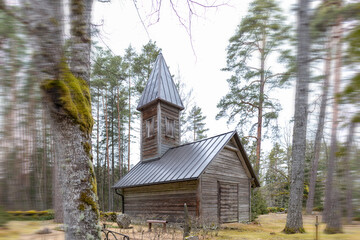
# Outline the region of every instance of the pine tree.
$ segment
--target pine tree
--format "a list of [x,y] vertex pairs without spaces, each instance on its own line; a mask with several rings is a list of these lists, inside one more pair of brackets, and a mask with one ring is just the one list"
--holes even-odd
[[188,115],[187,120],[189,124],[188,128],[193,134],[193,141],[199,140],[207,137],[206,132],[210,129],[206,128],[205,127],[206,123],[204,122],[206,118],[206,116],[203,116],[203,114],[201,108],[195,105],[191,110]]
[[150,76],[153,66],[158,55],[161,51],[156,44],[157,43],[150,40],[147,44],[143,46],[141,52],[138,56],[134,58],[133,71],[135,77],[136,77],[135,86],[136,94],[141,95],[145,87],[145,85]]
[[282,87],[284,82],[291,76],[290,72],[273,72],[271,63],[269,65],[269,58],[273,56],[278,57],[275,53],[280,52],[284,53],[283,57],[278,59],[282,64],[288,51],[282,51],[284,47],[284,43],[289,39],[289,28],[285,23],[285,19],[282,15],[282,11],[274,0],[254,0],[249,7],[248,13],[242,20],[238,26],[235,35],[230,38],[227,50],[227,66],[224,70],[234,73],[228,81],[230,90],[228,94],[220,100],[217,106],[220,110],[216,118],[224,117],[228,117],[228,123],[236,121],[241,129],[250,128],[250,136],[257,140],[255,170],[259,175],[260,163],[261,144],[263,135],[263,127],[271,127],[271,121],[277,118],[281,106],[269,96],[269,91],[278,88]]

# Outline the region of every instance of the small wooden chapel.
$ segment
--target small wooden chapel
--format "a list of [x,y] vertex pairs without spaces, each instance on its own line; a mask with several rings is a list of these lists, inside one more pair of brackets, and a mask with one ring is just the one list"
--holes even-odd
[[141,113],[140,137],[141,141],[141,160],[126,175],[112,187],[116,190],[122,190],[123,200],[123,212],[135,218],[155,218],[170,221],[176,221],[184,217],[184,202],[188,207],[189,215],[205,221],[221,223],[249,221],[251,210],[251,188],[260,187],[259,183],[236,131],[226,133],[194,142],[180,145],[180,111],[184,109],[182,101],[163,57],[161,52],[156,60],[155,64],[142,95],[137,108]]

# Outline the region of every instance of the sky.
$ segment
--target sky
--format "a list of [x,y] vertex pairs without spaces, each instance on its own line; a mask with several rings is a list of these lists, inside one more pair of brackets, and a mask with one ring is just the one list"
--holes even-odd
[[[133,1],[112,0],[111,3],[102,3],[95,1],[93,8],[93,23],[99,25],[100,36],[97,40],[99,44],[109,48],[115,54],[123,55],[124,51],[130,44],[139,52],[143,46],[150,40],[156,41],[157,46],[162,49],[162,53],[172,74],[180,77],[182,82],[186,84],[187,88],[193,90],[193,99],[202,110],[206,117],[206,127],[210,129],[206,135],[211,136],[234,130],[236,125],[227,126],[226,119],[215,120],[215,116],[219,111],[216,106],[219,101],[228,91],[228,86],[226,80],[231,74],[220,70],[226,66],[226,49],[230,38],[235,32],[237,26],[247,11],[249,0],[230,0],[227,5],[216,8],[197,8],[198,16],[192,16],[192,33],[191,38],[184,27],[180,24],[179,20],[167,1],[162,1],[160,20],[156,22],[156,15],[151,15],[151,5],[145,6],[144,3],[151,3],[157,1],[137,1],[138,13]],[[277,92],[276,97],[280,100],[283,110],[280,114],[279,123],[286,124],[293,115],[294,92],[291,88]],[[179,13],[188,16],[182,1],[179,1]],[[270,149],[272,144],[268,142],[263,145],[265,150]],[[284,1],[287,9],[293,1]],[[139,15],[146,26],[146,29],[140,20]],[[135,161],[139,157],[135,156],[131,158]]]

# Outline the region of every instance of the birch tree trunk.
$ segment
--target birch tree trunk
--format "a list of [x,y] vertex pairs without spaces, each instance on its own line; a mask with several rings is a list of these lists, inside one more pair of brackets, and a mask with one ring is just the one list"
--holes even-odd
[[302,212],[302,204],[304,184],[304,170],[305,160],[306,138],[308,107],[308,96],[309,74],[309,47],[310,43],[309,32],[309,19],[308,15],[309,7],[309,0],[299,0],[298,5],[298,20],[297,34],[298,38],[297,45],[297,76],[296,85],[295,108],[294,120],[293,137],[292,162],[289,206],[288,211],[286,225],[284,231],[286,233],[301,233],[305,232],[303,227]]
[[321,146],[321,140],[323,136],[324,123],[327,103],[328,97],[329,82],[331,74],[331,59],[332,37],[331,31],[329,35],[330,35],[325,48],[327,51],[325,62],[324,73],[324,81],[322,90],[323,90],[321,98],[320,110],[317,128],[315,139],[314,148],[314,156],[312,164],[311,171],[309,187],[309,192],[306,205],[306,214],[311,214],[313,209],[315,192],[315,188],[317,176],[318,162],[319,162]]
[[336,155],[337,149],[337,141],[338,115],[338,109],[337,96],[340,91],[341,72],[342,48],[342,31],[341,17],[337,21],[336,30],[337,28],[336,43],[336,56],[334,84],[334,89],[333,114],[331,134],[331,138],[330,153],[327,171],[327,175],[325,189],[324,219],[327,224],[324,232],[332,234],[335,233],[341,233],[342,229],[340,209],[338,202],[338,187],[334,180],[334,176],[336,173],[336,165],[337,159]]

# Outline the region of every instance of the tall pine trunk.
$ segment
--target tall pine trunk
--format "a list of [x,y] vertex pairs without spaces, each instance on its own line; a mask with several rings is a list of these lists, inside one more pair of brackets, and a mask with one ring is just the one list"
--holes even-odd
[[[111,118],[111,139],[112,143],[111,148],[112,159],[111,166],[111,183],[109,183],[109,188],[110,206],[110,210],[113,211],[114,211],[114,191],[111,190],[111,186],[115,181],[114,170],[115,166],[115,157],[114,132],[114,112],[113,105],[112,105]],[[112,92],[112,104],[114,103],[116,98],[113,93],[113,90]]]
[[328,40],[325,48],[327,52],[325,61],[324,74],[324,81],[323,83],[320,110],[317,128],[314,145],[314,157],[312,162],[310,179],[309,188],[309,192],[306,204],[306,214],[311,214],[313,209],[315,192],[315,188],[317,176],[318,162],[319,162],[321,146],[321,140],[323,136],[324,123],[325,119],[328,96],[329,83],[331,74],[331,57],[332,39],[333,37],[330,31]]
[[131,142],[131,78],[129,75],[129,115],[128,132],[128,166],[127,170],[129,173],[130,169],[130,158]]
[[344,177],[345,175],[346,195],[346,220],[347,224],[351,224],[352,223],[353,213],[353,206],[352,202],[353,196],[352,197],[353,190],[352,185],[353,187],[353,179],[351,171],[350,162],[351,152],[351,148],[354,136],[354,134],[356,126],[356,122],[352,121],[350,124],[346,143],[346,147],[344,159],[343,163],[345,167],[345,172]]
[[[122,140],[121,133],[121,120],[120,97],[120,92],[118,88],[117,90],[117,102],[116,100],[117,106],[116,104],[117,108],[118,130],[118,153],[119,171],[119,177],[121,180],[122,176],[122,163],[121,158],[122,154],[121,147]],[[129,101],[129,105],[130,107],[130,103]]]
[[336,42],[335,70],[334,79],[334,94],[332,123],[331,134],[331,138],[330,153],[327,171],[327,175],[325,189],[324,219],[327,224],[324,231],[327,233],[338,233],[342,232],[341,217],[338,196],[339,191],[337,186],[336,181],[334,181],[335,176],[337,167],[337,159],[336,155],[337,149],[337,130],[339,121],[338,116],[338,106],[337,97],[340,91],[341,71],[342,49],[342,40],[341,42],[342,34],[342,22],[341,18],[338,18],[336,26]]
[[290,194],[289,205],[286,224],[284,231],[286,233],[302,233],[304,232],[302,216],[302,206],[304,183],[304,168],[305,162],[306,140],[307,121],[308,109],[309,62],[309,48],[310,44],[309,29],[309,19],[308,15],[309,9],[309,0],[299,0],[298,9],[298,20],[297,34],[298,38],[297,43],[297,74],[296,85],[295,108],[294,119],[293,138],[292,161],[291,173]]
[[[108,192],[108,204],[107,209],[110,210],[111,203],[110,194],[111,187],[110,182],[110,169],[109,150],[109,135],[108,130],[109,132],[108,121],[108,114],[107,105],[108,107],[107,91],[106,91],[103,102],[105,118],[105,122],[106,140],[106,156],[107,174]],[[105,180],[105,174],[104,176],[104,182]]]
[[[97,163],[96,172],[97,182],[99,183],[101,178],[100,179],[101,170],[101,166],[99,154],[100,153],[99,149],[100,145],[100,89],[98,86],[97,91],[97,98],[96,117],[96,165]],[[100,184],[98,184],[99,187]]]

